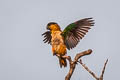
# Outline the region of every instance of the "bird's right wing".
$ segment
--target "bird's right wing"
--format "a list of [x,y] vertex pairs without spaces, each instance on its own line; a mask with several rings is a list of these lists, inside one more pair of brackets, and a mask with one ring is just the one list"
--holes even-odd
[[44,36],[44,41],[43,39],[44,43],[46,43],[50,44],[51,43],[52,35],[51,37],[51,32],[50,31],[47,31],[41,35]]

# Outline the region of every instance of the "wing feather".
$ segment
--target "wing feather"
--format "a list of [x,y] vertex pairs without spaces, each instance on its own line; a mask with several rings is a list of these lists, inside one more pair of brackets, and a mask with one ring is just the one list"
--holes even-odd
[[93,18],[86,18],[82,19],[70,24],[66,27],[62,33],[63,36],[65,40],[65,43],[67,47],[69,50],[75,47],[76,47],[76,46],[83,37],[85,36],[89,29],[91,29],[91,26],[94,26],[94,20],[91,19]]
[[44,37],[44,41],[43,39],[44,43],[46,43],[50,44],[51,43],[52,35],[51,37],[51,32],[50,31],[47,31],[41,35]]

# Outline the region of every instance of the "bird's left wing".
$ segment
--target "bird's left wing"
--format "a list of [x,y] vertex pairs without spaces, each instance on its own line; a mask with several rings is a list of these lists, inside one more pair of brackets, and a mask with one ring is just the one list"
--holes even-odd
[[82,19],[70,24],[63,30],[62,35],[64,37],[65,43],[67,47],[69,50],[73,48],[77,45],[81,38],[82,39],[83,38],[90,28],[90,27],[94,25],[94,21],[93,23],[94,19],[93,21],[92,18],[86,18]]
[[50,31],[47,31],[41,35],[44,36],[44,41],[43,39],[44,43],[46,43],[50,44],[51,42],[51,37],[52,39],[51,32]]

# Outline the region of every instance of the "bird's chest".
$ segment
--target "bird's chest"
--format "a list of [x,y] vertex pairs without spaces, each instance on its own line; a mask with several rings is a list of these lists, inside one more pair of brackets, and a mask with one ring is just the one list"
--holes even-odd
[[51,44],[53,45],[57,45],[64,44],[64,42],[63,38],[61,34],[61,31],[56,31],[51,33],[53,34],[51,35],[52,37]]

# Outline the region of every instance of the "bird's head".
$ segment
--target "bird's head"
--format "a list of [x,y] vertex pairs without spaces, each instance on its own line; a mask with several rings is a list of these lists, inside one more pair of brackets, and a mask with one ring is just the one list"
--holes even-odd
[[47,25],[47,29],[53,31],[60,30],[60,27],[57,23],[53,22],[49,22]]

